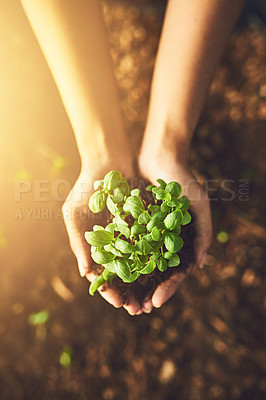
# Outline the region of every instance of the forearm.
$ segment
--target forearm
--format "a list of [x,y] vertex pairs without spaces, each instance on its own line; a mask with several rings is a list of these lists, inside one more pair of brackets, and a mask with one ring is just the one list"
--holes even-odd
[[178,157],[186,158],[192,136],[200,115],[215,71],[221,59],[226,44],[245,0],[169,0],[155,67],[147,126],[143,146],[148,144],[155,149],[165,145],[170,150],[179,152]]
[[83,163],[93,166],[97,162],[107,162],[111,159],[116,159],[120,156],[129,157],[129,147],[123,126],[122,117],[116,85],[112,70],[112,66],[101,9],[100,0],[20,0],[23,6],[39,42],[55,80],[74,131]]

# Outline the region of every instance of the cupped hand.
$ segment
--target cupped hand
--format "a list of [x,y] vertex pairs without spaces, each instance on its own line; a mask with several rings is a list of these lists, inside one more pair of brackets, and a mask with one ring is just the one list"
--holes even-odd
[[[167,182],[176,181],[180,183],[183,189],[183,194],[189,198],[191,203],[191,210],[195,217],[195,222],[196,236],[193,243],[195,259],[195,264],[202,268],[209,247],[212,239],[212,224],[209,200],[207,195],[196,179],[187,163],[180,161],[169,152],[164,155],[162,150],[159,157],[156,157],[156,154],[150,155],[144,151],[139,155],[139,172],[143,177],[153,184],[158,185],[157,180],[159,177]],[[142,310],[147,313],[151,312],[153,307],[158,308],[168,300],[176,291],[180,284],[187,275],[187,273],[176,272],[170,278],[159,285],[155,291],[151,299],[147,299],[142,306]],[[188,270],[189,272],[192,268],[192,265]]]
[[[87,278],[91,283],[97,276],[92,270],[93,261],[90,255],[90,247],[83,236],[86,230],[91,230],[94,224],[106,226],[108,214],[106,210],[98,214],[93,214],[88,207],[88,201],[90,196],[93,192],[93,181],[100,179],[112,168],[107,168],[99,171],[94,171],[93,175],[90,171],[82,171],[68,197],[63,205],[62,209],[63,215],[69,238],[71,248],[77,259],[80,275]],[[106,283],[99,288],[99,292],[103,298],[116,308],[123,306],[131,315],[138,314],[142,312],[140,305],[136,298],[132,294],[125,305],[121,295],[110,285]]]

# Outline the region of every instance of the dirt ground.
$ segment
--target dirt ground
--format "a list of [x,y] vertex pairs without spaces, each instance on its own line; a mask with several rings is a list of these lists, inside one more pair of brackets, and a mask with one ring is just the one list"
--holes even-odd
[[[149,314],[131,318],[124,309],[115,310],[97,295],[89,297],[87,281],[79,277],[74,257],[70,251],[61,213],[61,206],[69,185],[74,183],[79,171],[79,159],[71,129],[52,78],[18,1],[1,1],[0,30],[1,78],[1,123],[0,150],[1,154],[0,265],[1,280],[0,305],[0,400],[81,400],[90,399],[117,400],[266,400],[266,270],[265,266],[266,232],[265,178],[266,174],[266,44],[265,27],[259,14],[249,9],[241,19],[241,29],[234,32],[214,81],[192,145],[191,163],[199,179],[206,187],[211,199],[214,227],[214,240],[203,271],[194,269],[175,295],[161,308]],[[127,128],[134,148],[139,146],[145,121],[153,65],[166,2],[153,1],[107,1],[104,9]],[[33,326],[34,314],[46,309],[47,322]],[[17,184],[25,184],[25,193],[18,197]],[[40,187],[44,190],[36,200]]]

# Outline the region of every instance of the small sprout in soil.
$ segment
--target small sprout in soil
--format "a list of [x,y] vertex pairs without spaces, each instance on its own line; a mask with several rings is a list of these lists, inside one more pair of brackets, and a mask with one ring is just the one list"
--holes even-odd
[[60,355],[59,361],[60,365],[64,368],[67,369],[71,367],[72,358],[73,354],[73,348],[70,346],[66,346]]
[[186,196],[180,197],[182,193],[182,186],[176,182],[165,183],[162,179],[158,179],[158,186],[148,184],[146,191],[152,194],[153,200],[149,205],[141,196],[138,187],[130,191],[129,184],[119,171],[112,170],[101,180],[95,181],[94,186],[95,191],[89,199],[89,208],[94,213],[100,213],[106,206],[111,214],[112,220],[106,227],[94,225],[93,230],[85,232],[85,239],[91,246],[91,256],[96,264],[102,265],[104,271],[90,285],[89,292],[92,296],[100,286],[107,282],[111,283],[114,277],[119,277],[124,283],[132,283],[142,275],[152,273],[156,267],[163,273],[167,268],[177,267],[180,263],[180,259],[177,253],[182,249],[184,243],[180,235],[182,225],[190,224],[191,218],[189,211],[190,201]]
[[229,234],[225,231],[220,231],[217,235],[217,240],[218,242],[223,244],[228,242],[229,238]]

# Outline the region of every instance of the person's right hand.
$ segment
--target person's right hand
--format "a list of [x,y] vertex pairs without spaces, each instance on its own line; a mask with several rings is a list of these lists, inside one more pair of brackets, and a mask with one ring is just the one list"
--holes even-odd
[[[90,247],[84,237],[85,231],[91,230],[94,224],[105,226],[107,222],[108,212],[105,210],[98,214],[93,214],[88,207],[88,201],[90,196],[93,192],[93,182],[103,177],[111,168],[98,171],[82,171],[62,208],[64,220],[67,230],[71,247],[77,259],[80,275],[87,278],[91,283],[98,275],[92,272],[93,261],[90,255]],[[118,308],[122,306],[132,315],[138,314],[142,312],[138,301],[132,294],[125,305],[121,295],[110,285],[106,283],[99,288],[98,290],[102,297],[115,307]]]

